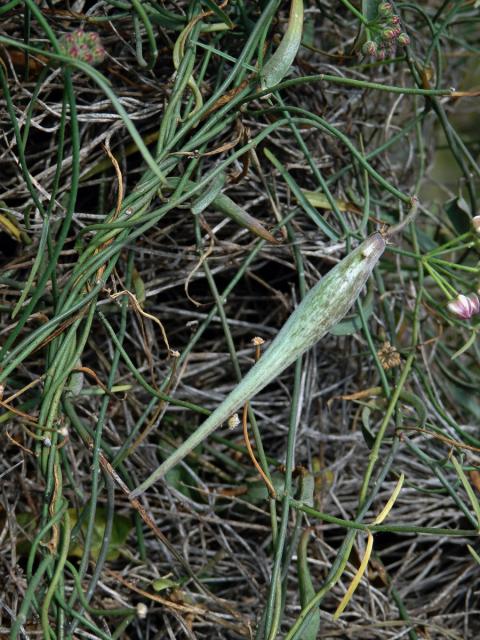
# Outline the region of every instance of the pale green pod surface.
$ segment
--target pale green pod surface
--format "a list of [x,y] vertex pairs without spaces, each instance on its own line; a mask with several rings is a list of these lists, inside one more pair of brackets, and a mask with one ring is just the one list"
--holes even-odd
[[386,243],[381,233],[375,233],[367,239],[333,268],[312,288],[286,322],[264,354],[241,381],[195,432],[132,493],[132,497],[139,495],[187,455],[235,412],[279,375],[300,356],[310,348],[338,323],[354,304],[374,267],[383,253]]
[[288,25],[287,29],[278,47],[274,53],[264,66],[261,73],[261,85],[262,89],[267,89],[281,82],[282,80],[289,71],[298,51],[301,42],[303,27],[303,0],[292,0],[290,10]]

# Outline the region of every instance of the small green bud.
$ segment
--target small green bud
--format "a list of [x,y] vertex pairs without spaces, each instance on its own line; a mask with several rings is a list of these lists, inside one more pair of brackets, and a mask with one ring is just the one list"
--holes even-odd
[[401,32],[398,36],[398,44],[402,46],[408,46],[410,43],[410,39],[408,35],[404,32]]
[[369,55],[373,57],[375,57],[377,53],[378,49],[377,45],[374,41],[370,40],[366,42],[365,42],[362,48],[362,51],[364,55]]
[[389,16],[393,14],[393,8],[391,3],[387,2],[381,2],[378,6],[378,14],[385,17]]
[[397,34],[396,35],[395,29],[389,28],[387,28],[382,31],[382,39],[386,41],[390,41],[394,40]]

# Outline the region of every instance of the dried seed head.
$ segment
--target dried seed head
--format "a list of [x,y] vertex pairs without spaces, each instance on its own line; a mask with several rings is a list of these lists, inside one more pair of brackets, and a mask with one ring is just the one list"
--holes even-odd
[[395,367],[400,366],[401,362],[401,358],[399,353],[395,347],[391,345],[389,341],[385,341],[381,348],[377,353],[381,364],[384,370],[388,370]]
[[227,424],[229,429],[232,430],[236,428],[240,423],[240,420],[237,412],[228,419]]
[[148,607],[143,603],[142,602],[137,604],[136,609],[136,613],[138,618],[141,619],[145,619],[147,616],[148,611]]
[[251,341],[254,346],[259,346],[263,345],[265,341],[260,337],[256,336]]

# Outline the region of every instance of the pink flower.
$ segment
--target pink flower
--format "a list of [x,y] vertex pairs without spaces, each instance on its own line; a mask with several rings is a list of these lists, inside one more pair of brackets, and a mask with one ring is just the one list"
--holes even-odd
[[476,294],[470,294],[468,297],[460,293],[456,298],[448,303],[447,307],[449,311],[458,317],[465,320],[470,318],[474,315],[480,313],[480,300]]
[[480,215],[477,215],[473,217],[472,221],[472,225],[475,232],[479,235],[480,235]]

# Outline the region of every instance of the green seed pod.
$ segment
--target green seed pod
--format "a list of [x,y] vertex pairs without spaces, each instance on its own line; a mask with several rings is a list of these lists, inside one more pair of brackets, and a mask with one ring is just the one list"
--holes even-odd
[[301,42],[303,27],[303,0],[292,0],[290,10],[288,25],[287,29],[278,47],[274,53],[264,66],[261,73],[261,85],[262,89],[267,89],[281,82],[284,77],[289,71],[298,51]]
[[374,233],[339,263],[311,289],[284,325],[262,357],[216,409],[191,436],[140,485],[131,493],[131,497],[137,496],[166,474],[175,465],[187,455],[242,406],[278,376],[299,357],[309,349],[340,321],[353,305],[384,250],[386,245],[384,237],[379,233]]

